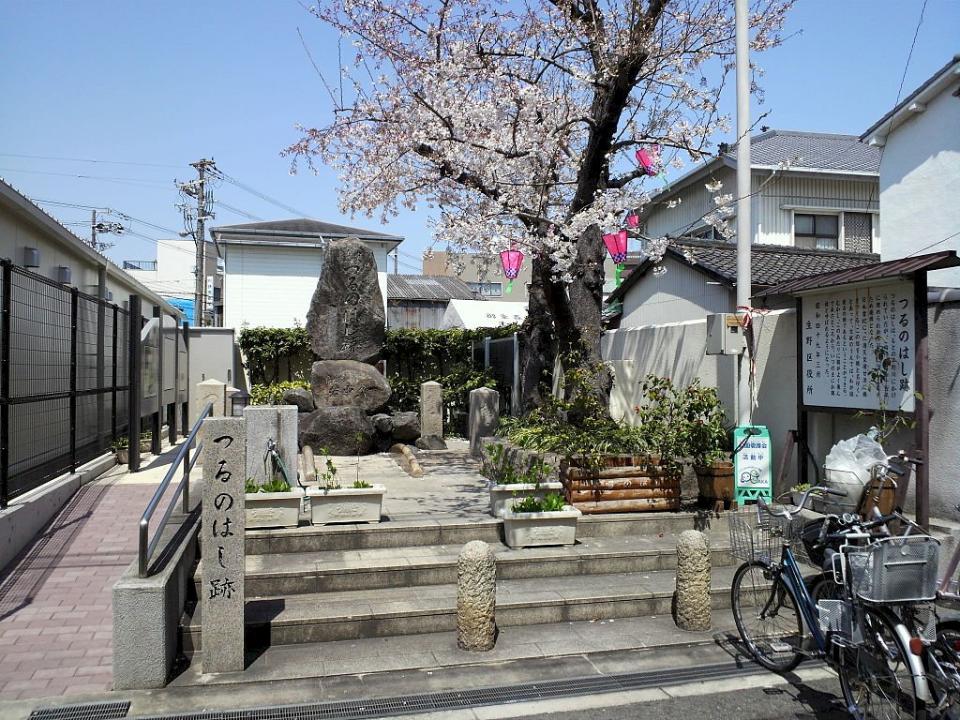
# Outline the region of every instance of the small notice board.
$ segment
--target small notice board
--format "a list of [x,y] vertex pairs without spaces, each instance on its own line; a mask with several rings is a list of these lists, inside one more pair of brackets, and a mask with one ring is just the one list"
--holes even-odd
[[[859,410],[878,410],[882,407],[890,411],[913,412],[915,407],[915,329],[914,284],[908,281],[896,281],[871,286],[811,293],[802,297],[802,324],[800,338],[802,404],[807,407],[840,408]],[[877,373],[881,368],[883,372],[882,379]]]
[[761,497],[768,501],[772,501],[772,446],[769,432],[766,426],[748,426],[741,426],[735,428],[733,437],[734,447],[737,451],[734,456],[735,492],[734,500],[738,503],[749,500],[756,500]]

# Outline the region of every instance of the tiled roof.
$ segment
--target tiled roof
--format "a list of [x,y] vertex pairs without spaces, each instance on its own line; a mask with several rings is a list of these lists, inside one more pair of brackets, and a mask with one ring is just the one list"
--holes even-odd
[[283,220],[248,223],[210,228],[212,233],[225,233],[267,235],[280,235],[321,236],[333,238],[352,236],[368,239],[401,240],[399,236],[392,235],[385,233],[335,224],[306,218],[295,218]]
[[[849,135],[778,130],[770,130],[751,139],[751,165],[756,166],[776,166],[782,163],[788,163],[792,169],[821,170],[837,172],[879,173],[880,150],[861,141],[857,136]],[[735,162],[735,149],[731,149],[726,155]]]
[[[751,275],[753,290],[767,287],[810,275],[843,270],[875,264],[880,260],[879,255],[855,253],[831,250],[811,250],[779,245],[753,244],[751,250]],[[672,258],[706,274],[725,285],[732,286],[736,283],[736,264],[737,246],[733,243],[688,239],[672,240],[667,252]],[[609,297],[608,303],[621,299],[631,287],[639,282],[649,268],[648,264],[639,266]]]
[[447,301],[454,299],[474,300],[481,299],[464,281],[457,277],[449,276],[432,276],[389,274],[387,278],[387,294],[388,300],[416,300]]

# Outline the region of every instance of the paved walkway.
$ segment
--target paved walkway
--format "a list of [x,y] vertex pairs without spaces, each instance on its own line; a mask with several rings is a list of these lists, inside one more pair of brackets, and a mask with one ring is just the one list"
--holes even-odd
[[163,475],[174,451],[152,460],[144,471],[136,475],[127,474],[125,466],[115,467],[99,479],[82,487],[49,525],[0,576],[0,699],[7,700],[103,691],[112,689],[112,586],[137,554],[137,522]]

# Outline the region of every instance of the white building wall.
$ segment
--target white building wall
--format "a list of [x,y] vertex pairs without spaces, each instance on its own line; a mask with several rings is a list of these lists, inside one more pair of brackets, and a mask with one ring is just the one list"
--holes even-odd
[[650,272],[626,293],[623,299],[623,311],[620,324],[621,329],[670,322],[682,322],[690,320],[703,320],[708,313],[734,311],[734,297],[730,288],[717,284],[711,284],[702,273],[667,256],[664,261],[667,272],[658,276]]
[[[954,82],[926,105],[926,111],[917,114],[890,132],[882,155],[880,185],[881,231],[886,240],[882,260],[891,260],[914,254],[960,248],[960,235],[945,242],[940,241],[960,231],[960,101],[953,95],[960,83]],[[927,280],[931,286],[960,287],[960,267],[931,272]]]
[[[647,234],[653,237],[660,237],[667,234],[675,234],[688,233],[704,226],[703,216],[712,211],[715,207],[712,193],[707,192],[704,185],[712,180],[710,176],[694,183],[679,192],[676,197],[682,201],[672,209],[666,205],[667,198],[654,209],[646,220]],[[723,186],[721,193],[735,193],[735,171],[722,166],[711,177],[720,180]]]
[[[305,325],[310,302],[323,265],[323,250],[318,247],[303,248],[260,245],[225,244],[223,253],[225,266],[223,298],[224,306],[224,326],[239,329],[246,327],[290,327]],[[387,251],[381,244],[369,243],[377,261],[378,277],[386,315],[386,292]]]

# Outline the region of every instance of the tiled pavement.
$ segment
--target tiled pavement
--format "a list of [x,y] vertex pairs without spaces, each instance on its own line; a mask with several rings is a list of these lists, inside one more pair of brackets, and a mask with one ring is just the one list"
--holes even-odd
[[110,690],[112,686],[112,586],[136,555],[138,520],[160,477],[156,471],[137,476],[126,475],[118,466],[98,480],[83,486],[52,522],[0,576],[0,699],[8,700]]

